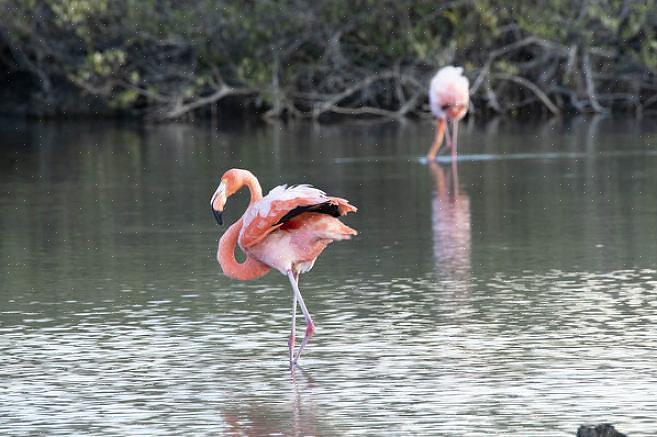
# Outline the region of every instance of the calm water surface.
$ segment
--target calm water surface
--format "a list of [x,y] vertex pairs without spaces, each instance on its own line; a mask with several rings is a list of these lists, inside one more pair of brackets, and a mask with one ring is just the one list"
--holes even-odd
[[[654,435],[657,423],[657,125],[651,120],[578,119],[548,123],[512,124],[504,121],[463,127],[460,148],[463,158],[455,169],[446,162],[428,165],[419,159],[432,139],[431,123],[212,127],[183,125],[139,127],[107,123],[0,123],[0,435],[250,435],[384,436],[467,435],[573,436],[580,424],[610,422],[631,436]],[[277,184],[307,182],[349,199],[361,210],[344,221],[361,232],[356,239],[331,245],[300,285],[318,328],[299,369],[292,373],[286,369],[291,297],[287,279],[275,272],[257,281],[242,283],[223,278],[214,258],[220,232],[209,212],[208,202],[223,170],[236,166],[254,170],[266,191]],[[246,206],[246,194],[230,201],[225,218],[234,222]]]

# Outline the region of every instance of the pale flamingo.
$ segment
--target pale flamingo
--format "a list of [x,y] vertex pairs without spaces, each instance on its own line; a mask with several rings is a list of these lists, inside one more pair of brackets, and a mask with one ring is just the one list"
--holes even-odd
[[[297,363],[305,346],[314,332],[315,326],[298,288],[299,275],[310,270],[318,257],[328,244],[336,240],[348,239],[358,233],[335,218],[358,210],[345,199],[327,196],[324,192],[307,185],[288,186],[283,185],[272,189],[264,198],[257,178],[249,170],[231,169],[224,173],[219,186],[211,198],[211,208],[218,223],[222,224],[222,213],[228,198],[245,185],[250,191],[250,202],[242,217],[225,232],[219,241],[217,259],[224,273],[229,277],[240,280],[251,280],[264,276],[272,267],[287,276],[292,286],[292,327],[288,342],[290,364],[291,368]],[[294,353],[296,334],[296,314],[297,302],[302,311],[306,322],[306,332],[295,357]],[[237,243],[246,255],[245,262],[238,263],[234,253]]]
[[[430,107],[436,118],[436,133],[434,141],[427,154],[427,160],[434,160],[446,135],[447,148],[451,148],[452,159],[456,159],[457,149],[458,123],[466,115],[469,104],[469,81],[462,73],[463,69],[459,67],[447,66],[439,70],[433,78],[430,85],[429,96]],[[448,124],[449,119],[453,123],[451,139]]]

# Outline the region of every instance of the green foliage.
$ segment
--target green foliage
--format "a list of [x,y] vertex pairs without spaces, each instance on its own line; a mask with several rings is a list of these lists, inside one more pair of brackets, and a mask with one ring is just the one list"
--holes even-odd
[[[250,89],[269,102],[274,95],[302,93],[335,94],[366,77],[397,67],[421,83],[439,66],[454,63],[476,71],[487,62],[490,52],[527,37],[537,37],[559,47],[595,50],[605,56],[593,60],[596,70],[611,75],[621,71],[653,76],[657,67],[657,15],[655,1],[599,0],[584,2],[577,0],[464,0],[460,1],[410,0],[342,0],[311,2],[300,0],[201,0],[185,3],[177,0],[0,0],[0,15],[13,17],[0,23],[0,49],[11,56],[0,57],[0,65],[56,84],[71,81],[85,93],[93,92],[114,108],[155,108],[168,102],[188,101],[209,94],[222,83]],[[552,80],[580,95],[582,86],[568,78],[579,73],[581,61],[566,73],[564,56],[539,53],[536,47],[529,46],[496,59],[491,70],[540,83],[550,62],[560,64]],[[380,87],[369,96],[359,95],[360,103],[381,107],[381,97],[390,93],[385,84],[373,84]]]

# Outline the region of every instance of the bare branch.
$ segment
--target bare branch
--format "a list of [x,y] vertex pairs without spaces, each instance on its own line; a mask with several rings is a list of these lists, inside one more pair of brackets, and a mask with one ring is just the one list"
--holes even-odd
[[603,112],[607,112],[607,110],[600,105],[596,96],[595,85],[593,79],[593,75],[590,63],[589,55],[587,51],[582,52],[582,64],[584,76],[586,83],[587,92],[590,103],[593,110],[598,113]]
[[341,101],[365,89],[375,82],[380,80],[389,79],[395,77],[394,71],[380,74],[372,75],[346,89],[330,98],[330,99],[315,106],[313,110],[313,118],[317,118],[325,112],[332,109]]
[[207,105],[213,104],[228,96],[243,95],[253,94],[255,91],[249,88],[233,88],[224,84],[212,94],[204,97],[199,98],[188,103],[184,104],[180,101],[175,101],[173,108],[157,115],[154,117],[160,121],[176,119],[194,110]]
[[549,98],[540,88],[530,81],[521,77],[513,75],[507,74],[495,74],[490,76],[493,79],[497,79],[511,81],[520,85],[526,88],[536,95],[536,96],[546,107],[552,114],[556,115],[560,115],[560,110]]
[[479,74],[473,83],[470,89],[470,94],[475,94],[489,73],[493,61],[499,57],[524,47],[531,45],[538,45],[555,51],[559,53],[567,52],[567,48],[560,44],[532,36],[523,39],[507,45],[498,49],[494,50],[490,53],[486,62],[482,67]]

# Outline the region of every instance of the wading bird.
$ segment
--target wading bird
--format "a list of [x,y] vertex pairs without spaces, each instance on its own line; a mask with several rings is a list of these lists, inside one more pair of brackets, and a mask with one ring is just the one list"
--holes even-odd
[[[457,148],[458,122],[466,115],[469,104],[469,83],[467,78],[462,75],[463,68],[459,67],[447,66],[439,70],[433,78],[430,85],[429,96],[430,107],[437,119],[436,124],[436,133],[434,141],[427,154],[427,160],[434,160],[445,137],[448,148],[451,148],[452,159],[456,159]],[[453,123],[451,139],[448,124],[449,119]]]
[[[211,208],[218,223],[222,225],[222,213],[228,198],[246,185],[250,193],[250,202],[242,217],[225,232],[218,243],[217,259],[225,275],[237,280],[252,280],[263,276],[272,268],[287,276],[292,286],[292,327],[288,342],[290,364],[291,368],[297,363],[304,348],[315,330],[315,326],[299,290],[299,275],[310,270],[318,257],[328,244],[336,240],[348,239],[358,233],[336,218],[358,210],[346,200],[328,196],[323,192],[308,185],[287,186],[283,185],[274,188],[264,198],[258,180],[250,171],[239,169],[230,169],[222,176],[220,184],[211,198]],[[297,303],[302,310],[306,324],[306,331],[296,356],[294,354],[296,334],[296,313]],[[235,257],[235,250],[237,243],[246,255],[245,262],[239,263]]]

